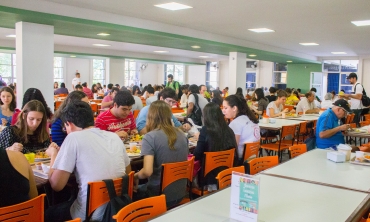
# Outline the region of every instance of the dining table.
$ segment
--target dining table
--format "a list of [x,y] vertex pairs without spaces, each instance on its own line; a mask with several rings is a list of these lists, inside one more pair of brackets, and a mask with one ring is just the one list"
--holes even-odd
[[298,125],[302,122],[301,121],[295,120],[282,119],[278,119],[270,118],[268,123],[263,123],[263,121],[260,121],[258,124],[260,128],[260,129],[275,130],[279,130],[284,126],[294,125]]

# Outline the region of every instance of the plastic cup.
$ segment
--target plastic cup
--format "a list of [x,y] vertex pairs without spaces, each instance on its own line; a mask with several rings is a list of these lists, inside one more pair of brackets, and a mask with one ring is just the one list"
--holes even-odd
[[349,161],[350,160],[351,152],[351,148],[347,147],[349,148],[345,147],[340,147],[342,148],[338,148],[338,152],[341,152],[345,154],[346,156],[346,161]]
[[35,153],[26,153],[28,154],[24,154],[24,155],[30,164],[34,163],[35,157]]
[[364,154],[364,152],[362,151],[356,151],[356,158],[363,158]]
[[136,151],[137,147],[137,143],[129,143],[130,149],[130,151]]

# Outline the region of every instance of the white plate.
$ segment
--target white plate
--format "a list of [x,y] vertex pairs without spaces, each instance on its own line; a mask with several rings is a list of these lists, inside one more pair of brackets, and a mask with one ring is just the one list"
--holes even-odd
[[127,153],[129,157],[134,157],[139,156],[142,154],[140,153]]
[[52,159],[50,157],[48,158],[35,158],[35,162],[46,161]]

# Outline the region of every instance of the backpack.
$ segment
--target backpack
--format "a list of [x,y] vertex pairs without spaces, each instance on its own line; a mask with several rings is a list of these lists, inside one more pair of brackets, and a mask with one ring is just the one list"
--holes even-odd
[[191,114],[187,117],[190,118],[193,120],[194,124],[199,125],[197,126],[202,126],[202,113],[201,109],[199,105],[199,99],[197,94],[192,94],[194,97],[196,101],[194,105],[194,107]]
[[103,219],[102,217],[102,222],[111,222],[115,221],[112,217],[118,213],[122,208],[131,203],[133,202],[128,194],[128,190],[129,180],[128,175],[126,175],[122,177],[122,189],[121,196],[117,196],[112,179],[104,180],[107,189],[109,194],[110,200],[104,212]]
[[[370,99],[366,94],[366,92],[363,86],[362,86],[363,88],[361,102],[362,100],[362,105],[366,107],[370,106]],[[356,88],[357,84],[356,84],[354,89],[354,93],[356,92]],[[358,84],[360,84],[359,82]]]

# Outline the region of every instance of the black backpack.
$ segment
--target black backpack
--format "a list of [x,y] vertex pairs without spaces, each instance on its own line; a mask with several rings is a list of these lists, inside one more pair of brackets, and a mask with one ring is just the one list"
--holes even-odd
[[193,95],[196,101],[193,108],[192,112],[188,117],[192,119],[194,123],[195,124],[199,126],[202,126],[202,111],[199,105],[199,99],[197,94],[195,93],[191,94]]
[[[366,92],[363,86],[362,86],[363,88],[361,102],[362,100],[362,105],[366,107],[370,106],[370,99],[366,94]],[[356,84],[354,89],[354,93],[356,92],[356,88],[357,84]]]
[[129,179],[128,175],[126,175],[122,177],[122,189],[121,196],[117,196],[116,192],[115,191],[114,184],[112,179],[104,180],[107,189],[109,194],[110,199],[104,213],[102,220],[102,222],[111,222],[115,221],[112,217],[119,212],[122,208],[131,203],[133,202],[128,194]]

